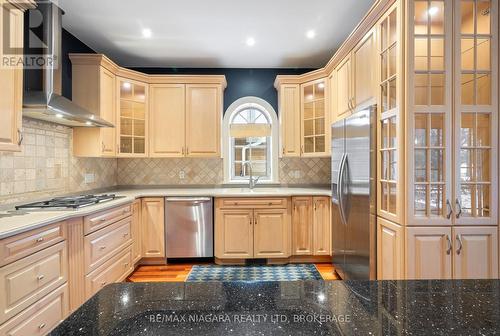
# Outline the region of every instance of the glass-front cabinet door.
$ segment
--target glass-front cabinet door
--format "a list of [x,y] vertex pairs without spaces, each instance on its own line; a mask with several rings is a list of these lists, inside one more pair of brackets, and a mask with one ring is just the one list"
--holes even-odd
[[453,151],[452,130],[452,30],[453,0],[419,0],[410,2],[408,17],[409,22],[408,37],[408,109],[408,164],[409,197],[408,206],[409,225],[451,225],[453,212],[452,185],[453,170],[452,165],[452,155]]
[[323,79],[301,85],[302,97],[302,109],[301,113],[302,117],[301,134],[301,152],[302,156],[327,156],[329,152],[329,121],[326,112],[326,80]]
[[455,131],[455,198],[456,224],[475,225],[497,225],[497,181],[498,169],[497,160],[498,110],[498,0],[462,0],[455,2],[455,63],[455,111],[454,115]]
[[122,78],[117,82],[119,83],[118,114],[118,142],[119,156],[132,157],[137,157],[146,156],[147,152],[147,99],[148,89],[146,84]]

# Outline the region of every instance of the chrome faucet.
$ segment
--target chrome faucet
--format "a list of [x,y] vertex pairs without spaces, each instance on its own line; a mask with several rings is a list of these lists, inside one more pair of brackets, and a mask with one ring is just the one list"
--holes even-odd
[[251,189],[251,190],[255,187],[257,183],[260,178],[260,176],[258,176],[255,178],[254,179],[253,174],[252,163],[249,161],[244,161],[243,163],[243,167],[246,166],[249,168],[249,189]]

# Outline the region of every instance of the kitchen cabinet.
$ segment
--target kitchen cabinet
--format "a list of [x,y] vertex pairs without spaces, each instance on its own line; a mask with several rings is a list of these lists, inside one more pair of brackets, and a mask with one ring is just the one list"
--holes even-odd
[[125,78],[117,78],[118,87],[117,125],[118,152],[116,156],[123,157],[146,157],[148,145],[148,85],[145,83]]
[[142,230],[141,234],[142,238],[142,258],[165,258],[165,237],[164,208],[164,198],[142,198],[142,222],[141,224]]
[[381,280],[404,279],[404,230],[402,226],[379,217],[377,219],[377,279]]
[[[72,70],[72,101],[103,119],[115,125],[116,125],[116,79],[114,74],[99,64],[90,64],[81,61],[77,58],[72,58],[73,65]],[[73,152],[75,156],[84,157],[112,157],[116,156],[116,133],[115,128],[79,127],[73,128]]]
[[313,255],[331,255],[331,231],[332,223],[331,225],[330,206],[330,197],[313,197]]
[[280,139],[281,155],[284,157],[300,157],[301,135],[301,119],[300,96],[300,85],[296,84],[283,84],[279,90],[279,111],[280,133]]
[[132,207],[131,229],[132,241],[132,263],[135,264],[141,259],[142,255],[142,239],[141,235],[142,223],[142,218],[141,216],[142,212],[142,208],[141,201],[142,200],[138,199],[133,202]]
[[216,223],[215,227],[216,237],[216,257],[221,258],[253,258],[253,233],[254,227],[253,214],[253,210],[244,209],[238,210],[230,210],[224,209],[219,211],[216,217]]
[[290,242],[291,234],[289,222],[289,216],[286,209],[271,209],[267,210],[255,210],[253,214],[254,220],[254,258],[275,258],[288,257],[290,253]]
[[330,127],[327,109],[326,87],[327,83],[326,79],[321,79],[310,82],[301,85],[301,156],[307,157],[310,156],[328,156],[330,151],[329,141]]
[[222,100],[222,88],[220,85],[206,84],[188,84],[186,87],[186,156],[191,157],[220,157],[221,145]]
[[[16,59],[16,65],[0,67],[0,91],[2,95],[0,102],[0,151],[20,151],[23,138],[22,133],[22,110],[23,88],[23,67],[19,66]],[[3,48],[0,51],[0,57],[3,61],[4,56],[13,58],[22,57],[22,51],[19,55],[16,50],[22,50],[23,46],[24,18],[24,10],[16,7],[16,3],[12,1],[0,0],[0,44]],[[28,7],[33,7],[31,3],[27,3]],[[7,35],[9,37],[10,45],[6,39]],[[24,6],[20,2],[19,6]],[[9,32],[4,32],[6,28]],[[9,52],[9,48],[14,49]]]
[[348,54],[337,66],[334,71],[336,80],[336,95],[335,121],[341,120],[351,114],[352,109],[351,105],[352,101],[352,89],[351,54]]
[[185,154],[185,123],[185,85],[181,84],[154,84],[150,86],[150,124],[149,128],[150,132],[150,157],[183,157]]
[[366,34],[360,42],[356,45],[352,51],[352,89],[352,109],[362,108],[374,104],[376,95],[376,41],[376,28],[374,27]]

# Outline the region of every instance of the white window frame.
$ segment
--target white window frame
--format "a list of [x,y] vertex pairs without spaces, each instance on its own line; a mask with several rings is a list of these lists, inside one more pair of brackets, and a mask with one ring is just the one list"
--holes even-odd
[[268,179],[261,178],[258,183],[261,184],[274,184],[279,183],[278,165],[279,147],[279,127],[277,114],[272,106],[266,101],[257,97],[249,96],[238,99],[229,106],[224,115],[222,131],[223,162],[224,172],[224,183],[229,184],[239,184],[246,183],[249,179],[233,179],[232,174],[233,165],[232,140],[230,136],[229,131],[231,121],[236,114],[242,110],[252,108],[259,110],[267,116],[271,124],[271,134],[268,146],[268,160],[270,160],[270,165],[271,173]]

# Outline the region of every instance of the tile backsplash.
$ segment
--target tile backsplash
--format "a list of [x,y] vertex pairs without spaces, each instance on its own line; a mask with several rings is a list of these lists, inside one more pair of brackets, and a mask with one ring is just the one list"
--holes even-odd
[[[74,158],[71,151],[72,145],[72,129],[68,127],[25,118],[23,118],[23,133],[24,139],[21,148],[21,152],[11,153],[0,153],[0,204],[7,204],[39,198],[109,187],[116,185],[116,159],[80,158]],[[85,183],[85,174],[93,174],[94,182]]]

